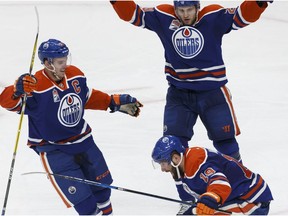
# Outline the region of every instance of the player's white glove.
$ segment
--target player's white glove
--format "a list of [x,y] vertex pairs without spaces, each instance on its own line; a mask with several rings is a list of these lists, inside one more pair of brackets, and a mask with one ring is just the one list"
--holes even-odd
[[111,110],[112,113],[118,111],[128,114],[132,116],[136,117],[139,115],[140,111],[140,107],[144,107],[143,106],[136,98],[132,97],[128,94],[113,94],[115,95],[111,95],[111,101],[109,106]]

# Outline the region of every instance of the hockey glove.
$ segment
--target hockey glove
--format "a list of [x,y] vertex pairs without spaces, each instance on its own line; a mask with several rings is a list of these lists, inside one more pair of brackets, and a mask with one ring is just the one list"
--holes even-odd
[[24,94],[29,94],[35,90],[36,89],[36,85],[37,81],[35,77],[36,76],[30,75],[27,73],[22,75],[15,81],[14,86],[14,93],[13,97],[16,98],[17,98]]
[[136,117],[139,115],[140,111],[140,107],[144,107],[143,106],[136,98],[132,97],[128,94],[113,94],[115,95],[111,95],[111,101],[109,106],[111,110],[110,112],[112,113],[118,111],[128,114],[132,116]]
[[[194,209],[196,208],[196,204],[195,203],[191,201],[191,206],[190,204],[181,204],[181,208],[180,209],[176,215],[194,215],[193,210]],[[189,202],[190,202],[190,201],[186,201]]]
[[256,1],[256,2],[260,8],[261,7],[262,7],[266,5],[267,7],[267,3],[265,2],[273,3],[274,0],[259,0],[261,1]]
[[207,192],[203,194],[202,194],[198,200],[197,203],[196,210],[196,214],[199,215],[213,215],[218,208],[219,204],[220,204],[221,200],[220,196],[215,193],[211,192]]

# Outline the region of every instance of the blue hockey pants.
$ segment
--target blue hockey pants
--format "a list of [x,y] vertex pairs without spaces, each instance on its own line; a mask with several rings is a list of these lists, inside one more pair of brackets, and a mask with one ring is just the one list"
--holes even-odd
[[188,142],[194,134],[193,128],[198,117],[199,116],[207,131],[209,139],[213,141],[213,146],[220,152],[235,157],[235,154],[239,153],[239,148],[235,136],[240,133],[233,107],[229,90],[224,86],[220,88],[208,91],[195,91],[184,89],[179,89],[172,85],[168,89],[164,114],[164,135],[173,135],[179,137],[185,147],[188,147]]
[[[74,154],[68,154],[59,150],[56,150],[40,153],[41,160],[46,172],[70,176],[95,181],[106,184],[112,184],[112,178],[102,153],[96,145],[92,145],[87,151]],[[92,186],[78,182],[67,180],[62,178],[58,178],[53,176],[49,176],[49,179],[59,195],[66,205],[68,207],[74,206],[75,210],[81,215],[86,215],[93,214],[97,209],[97,203],[103,203],[110,199],[111,189],[107,188]]]

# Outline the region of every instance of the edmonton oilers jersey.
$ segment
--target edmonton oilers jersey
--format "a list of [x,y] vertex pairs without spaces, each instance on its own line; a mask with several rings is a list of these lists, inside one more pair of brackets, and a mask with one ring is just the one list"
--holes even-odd
[[252,203],[267,202],[273,199],[271,192],[268,185],[260,175],[251,171],[234,159],[228,156],[209,149],[198,147],[193,147],[186,150],[185,155],[185,175],[182,179],[184,190],[189,194],[197,198],[207,191],[216,193],[221,197],[222,205],[220,209],[230,211],[248,214],[252,211],[254,206]]
[[[83,118],[85,109],[100,110],[107,110],[109,106],[111,99],[110,95],[95,89],[87,87],[86,78],[83,72],[75,66],[70,65],[66,67],[64,77],[59,84],[50,79],[44,70],[37,71],[35,75],[37,80],[36,89],[32,93],[28,94],[26,102],[25,113],[28,117],[29,131],[28,145],[38,151],[46,151],[56,149],[60,149],[64,151],[74,153],[80,151],[85,151],[89,146],[94,144],[90,126]],[[14,93],[14,85],[9,85],[1,94],[1,106],[7,110],[20,113],[23,103],[23,97],[13,99],[12,96]]]
[[65,78],[60,84],[55,83],[49,79],[47,74],[45,74],[44,70],[36,72],[35,76],[37,79],[37,90],[33,92],[33,96],[27,98],[27,105],[24,113],[27,114],[29,119],[29,145],[35,145],[47,142],[54,144],[58,144],[67,139],[78,135],[90,129],[89,127],[83,118],[84,111],[84,107],[83,107],[87,100],[87,95],[89,91],[88,87],[86,85],[86,79],[82,73],[76,68],[72,66],[67,66]]
[[165,51],[165,70],[166,78],[170,84],[176,85],[176,87],[194,90],[208,90],[220,87],[227,83],[226,68],[222,58],[222,52],[221,47],[223,35],[229,33],[232,29],[235,30],[244,27],[257,20],[265,8],[261,8],[254,2],[245,1],[237,8],[224,8],[218,5],[210,5],[199,11],[196,23],[192,26],[182,26],[175,14],[173,5],[164,4],[153,8],[143,8],[131,1],[127,2],[117,1],[112,5],[120,18],[136,26],[142,27],[150,30],[156,32],[161,41]]
[[105,93],[92,89],[87,88],[86,78],[80,70],[74,66],[68,66],[65,72],[65,76],[61,83],[58,84],[50,79],[43,69],[35,74],[37,81],[37,88],[32,95],[27,98],[25,113],[28,115],[29,123],[29,133],[28,144],[30,147],[47,145],[57,148],[69,147],[73,148],[74,144],[83,144],[88,142],[94,144],[91,142],[92,136],[91,129],[87,122],[83,118],[84,112],[84,108],[106,110],[110,101],[110,96]]

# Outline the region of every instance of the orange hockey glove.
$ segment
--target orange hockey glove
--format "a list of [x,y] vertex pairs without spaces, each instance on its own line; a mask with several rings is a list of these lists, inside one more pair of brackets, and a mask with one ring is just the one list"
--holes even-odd
[[202,194],[198,200],[197,203],[196,210],[196,214],[199,215],[213,215],[218,208],[219,204],[220,204],[221,200],[220,196],[215,193],[211,192],[207,192],[203,194]]
[[30,94],[32,92],[36,89],[36,85],[37,81],[35,77],[32,74],[31,76],[27,73],[22,75],[15,81],[14,86],[14,98],[17,98],[26,93],[26,94]]
[[113,94],[115,95],[111,95],[111,101],[109,106],[111,110],[112,113],[118,111],[128,114],[132,116],[137,117],[140,113],[140,107],[144,107],[143,106],[136,98],[132,97],[128,94]]

